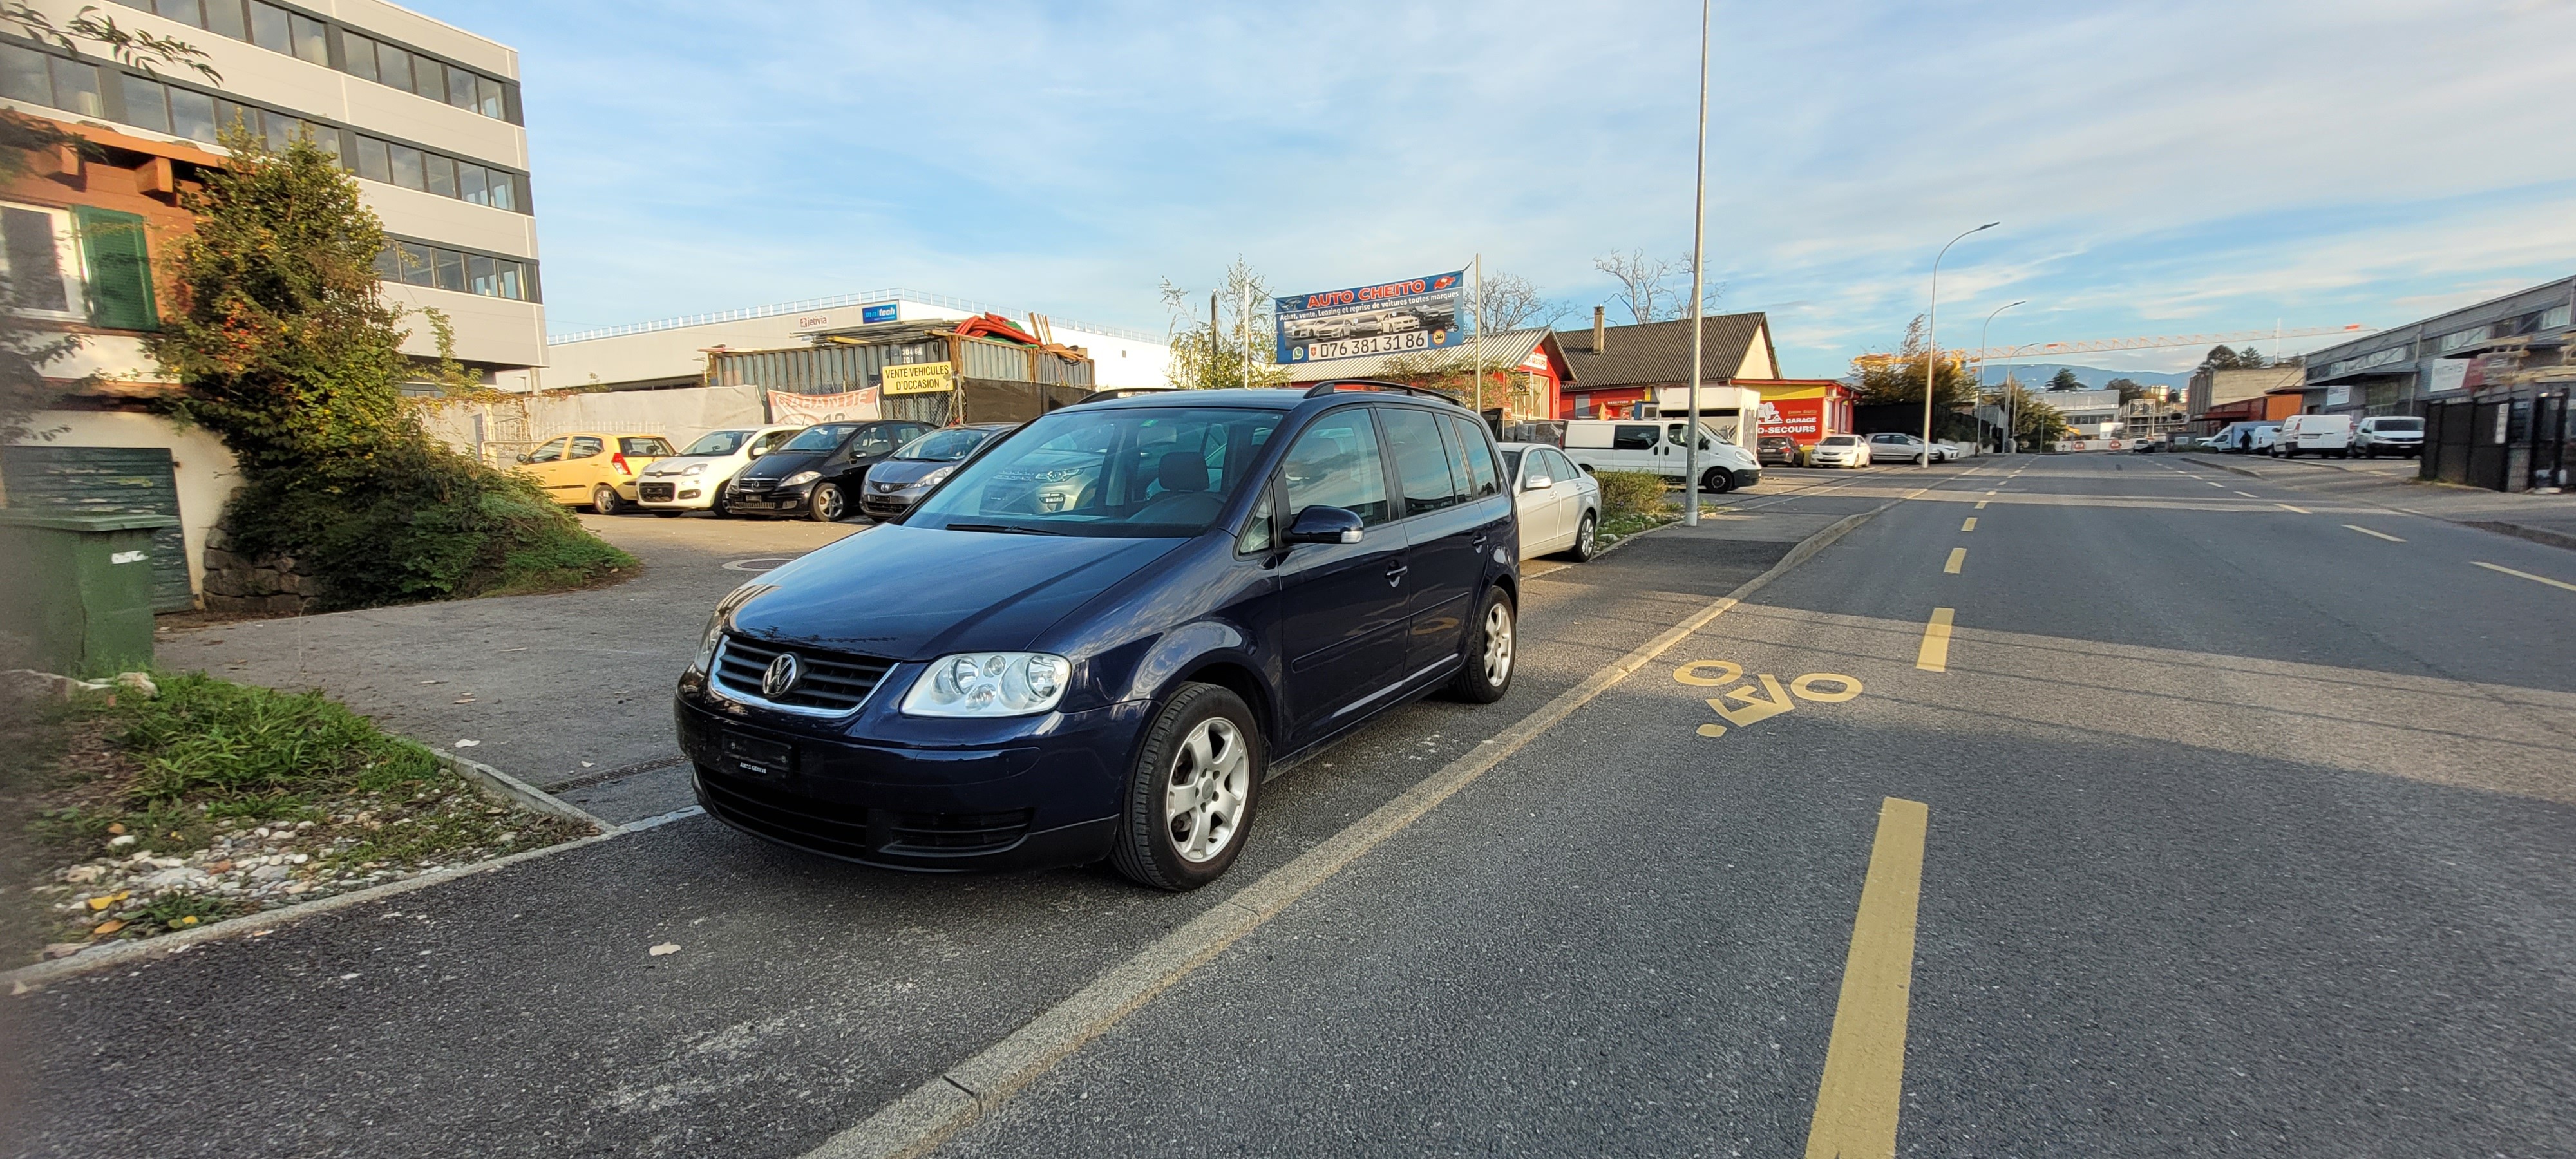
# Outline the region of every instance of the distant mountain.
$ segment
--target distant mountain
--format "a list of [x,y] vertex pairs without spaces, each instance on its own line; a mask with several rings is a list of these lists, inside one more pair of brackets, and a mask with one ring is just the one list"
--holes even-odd
[[2000,383],[2008,372],[2030,389],[2041,389],[2061,369],[2072,370],[2086,388],[2103,389],[2111,379],[2124,377],[2145,386],[2162,385],[2179,389],[2187,386],[2191,375],[2189,371],[2164,373],[2133,370],[2108,370],[2095,367],[2048,363],[2016,362],[1997,362],[1986,367],[1985,378],[1989,384]]

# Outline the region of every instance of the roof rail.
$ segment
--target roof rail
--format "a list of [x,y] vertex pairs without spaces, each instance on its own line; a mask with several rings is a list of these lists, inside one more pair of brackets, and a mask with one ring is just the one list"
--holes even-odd
[[1335,393],[1346,387],[1355,387],[1373,390],[1394,390],[1456,404],[1456,399],[1446,394],[1426,388],[1379,380],[1357,379],[1338,379],[1321,382],[1304,393],[1306,398],[1319,398]]
[[1129,395],[1148,394],[1165,394],[1176,393],[1176,388],[1168,387],[1132,387],[1128,388],[1109,388],[1096,390],[1088,396],[1064,405],[1075,406]]

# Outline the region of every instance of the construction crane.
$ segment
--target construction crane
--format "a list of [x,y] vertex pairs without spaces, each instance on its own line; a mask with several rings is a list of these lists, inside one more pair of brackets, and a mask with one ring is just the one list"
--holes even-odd
[[[2146,349],[2211,346],[2269,339],[2277,340],[2343,334],[2356,335],[2373,331],[2377,328],[2351,323],[2341,327],[2309,327],[2268,330],[2249,330],[2183,335],[2167,335],[2041,343],[1944,351],[1946,358],[1960,364],[2054,356]],[[1880,353],[1859,355],[1855,361],[1864,366],[1881,366],[1901,361],[1901,355]]]

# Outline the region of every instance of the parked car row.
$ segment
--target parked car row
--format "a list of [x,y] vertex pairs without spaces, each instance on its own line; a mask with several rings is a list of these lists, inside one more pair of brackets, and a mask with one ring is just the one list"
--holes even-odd
[[1947,440],[1932,442],[1928,451],[1919,436],[1893,432],[1881,432],[1864,435],[1847,433],[1827,434],[1811,445],[1801,448],[1794,440],[1780,435],[1761,438],[1757,451],[1763,463],[1789,466],[1859,468],[1881,462],[1923,464],[1956,461],[1969,455],[1969,447]]
[[2391,415],[2356,418],[2348,414],[2300,414],[2276,421],[2231,423],[2215,434],[2196,440],[2195,448],[2230,453],[2257,453],[2276,458],[2295,458],[2305,453],[2340,458],[2420,455],[2422,448],[2425,421],[2420,417]]

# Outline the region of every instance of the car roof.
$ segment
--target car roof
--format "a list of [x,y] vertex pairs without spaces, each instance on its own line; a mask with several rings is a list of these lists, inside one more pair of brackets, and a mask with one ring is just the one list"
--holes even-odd
[[1282,410],[1318,409],[1355,399],[1408,402],[1454,411],[1474,419],[1474,413],[1452,401],[1434,395],[1360,389],[1335,391],[1317,395],[1308,387],[1257,387],[1249,388],[1182,389],[1123,395],[1117,398],[1086,400],[1075,405],[1088,409],[1123,409],[1180,406]]

